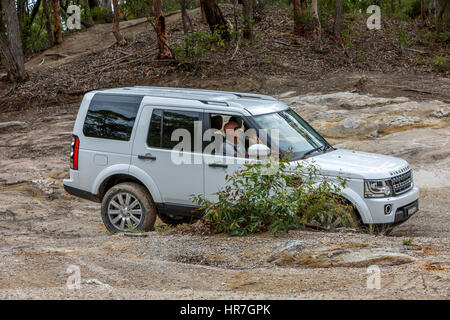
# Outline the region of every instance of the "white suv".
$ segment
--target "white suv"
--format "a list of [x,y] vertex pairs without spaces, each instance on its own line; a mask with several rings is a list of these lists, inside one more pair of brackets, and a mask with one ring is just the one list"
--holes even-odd
[[[74,127],[71,159],[70,178],[63,180],[65,190],[71,194],[102,203],[101,215],[105,225],[111,232],[152,229],[158,215],[164,223],[173,224],[185,222],[201,214],[191,200],[191,195],[204,195],[211,200],[215,199],[215,192],[225,185],[225,174],[231,174],[243,166],[249,151],[248,140],[243,151],[225,155],[215,152],[205,152],[209,143],[205,135],[208,129],[225,141],[223,130],[228,122],[233,121],[242,129],[277,131],[277,140],[267,134],[264,144],[271,148],[276,144],[280,151],[290,151],[294,161],[314,161],[320,169],[323,176],[349,178],[348,184],[340,195],[356,207],[362,224],[387,225],[392,226],[405,221],[418,210],[418,188],[413,184],[411,168],[405,160],[388,156],[334,148],[304,120],[286,105],[270,96],[243,93],[203,90],[154,87],[129,87],[88,92],[83,98]],[[175,151],[180,138],[176,133],[176,129],[183,129],[192,136],[187,148]],[[192,160],[185,162],[174,161],[174,154],[181,155]],[[201,136],[200,143],[194,136]]]

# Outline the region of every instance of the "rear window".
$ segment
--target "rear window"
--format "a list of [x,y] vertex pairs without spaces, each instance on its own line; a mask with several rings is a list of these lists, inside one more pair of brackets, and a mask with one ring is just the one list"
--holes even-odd
[[88,110],[83,129],[84,136],[98,138],[129,141],[140,104],[144,96],[140,96],[107,94],[96,93],[92,99]]

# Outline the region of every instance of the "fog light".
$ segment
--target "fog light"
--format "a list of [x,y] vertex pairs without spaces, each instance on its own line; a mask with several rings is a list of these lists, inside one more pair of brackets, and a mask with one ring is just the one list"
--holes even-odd
[[392,205],[390,204],[388,204],[384,206],[384,211],[385,215],[387,215],[391,214],[392,210]]

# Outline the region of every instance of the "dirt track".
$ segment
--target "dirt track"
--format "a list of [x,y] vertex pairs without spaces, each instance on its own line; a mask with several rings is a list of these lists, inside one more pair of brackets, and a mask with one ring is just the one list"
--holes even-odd
[[[61,181],[67,174],[70,136],[77,109],[75,104],[48,117],[32,113],[20,118],[10,114],[7,119],[24,122],[0,131],[0,278],[0,298],[202,298],[240,298],[309,299],[314,298],[447,299],[450,285],[450,242],[449,141],[448,117],[435,117],[429,114],[437,110],[448,110],[448,104],[431,99],[417,102],[413,99],[382,100],[378,97],[351,94],[299,96],[294,91],[282,99],[310,121],[337,146],[400,156],[408,160],[414,169],[416,182],[421,188],[420,212],[386,237],[348,232],[329,233],[306,231],[296,231],[276,237],[266,234],[244,237],[181,235],[153,232],[146,237],[136,238],[108,234],[101,221],[98,204],[72,197],[63,192]],[[269,256],[293,240],[299,241],[303,250],[314,250],[324,247],[334,253],[333,245],[350,246],[356,256],[366,249],[407,257],[413,262],[402,264],[381,260],[381,289],[367,289],[368,270],[362,266],[325,267],[313,259],[312,265],[278,265],[270,262]],[[68,278],[67,268],[72,265],[79,266],[81,274],[81,290],[70,290],[65,286]],[[410,236],[414,237],[412,245],[404,246],[402,241]],[[353,127],[342,126],[352,117]],[[373,134],[375,122],[377,135]],[[358,122],[359,117],[367,122]]]

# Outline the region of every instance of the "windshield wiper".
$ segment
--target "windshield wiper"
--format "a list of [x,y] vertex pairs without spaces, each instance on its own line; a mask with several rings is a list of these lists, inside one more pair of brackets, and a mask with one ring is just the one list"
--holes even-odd
[[303,159],[305,159],[307,155],[308,155],[316,151],[320,151],[319,150],[326,147],[327,146],[323,145],[321,146],[320,146],[310,150],[303,154]]

